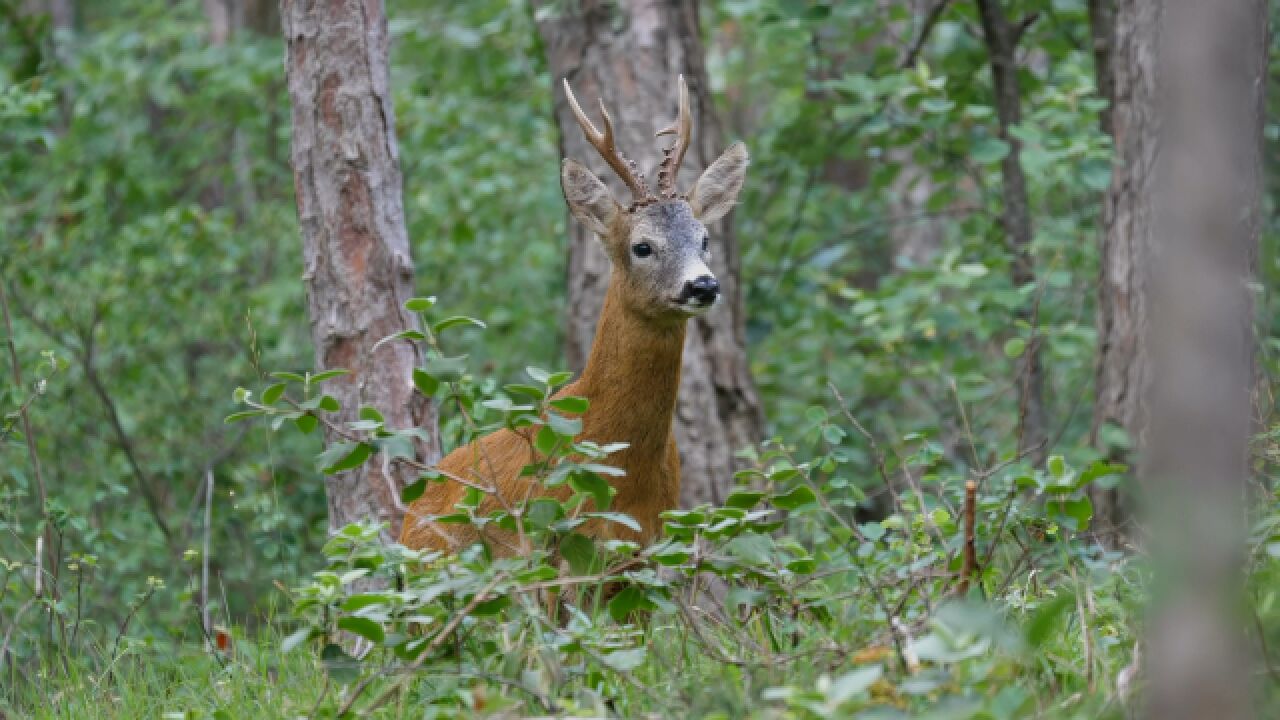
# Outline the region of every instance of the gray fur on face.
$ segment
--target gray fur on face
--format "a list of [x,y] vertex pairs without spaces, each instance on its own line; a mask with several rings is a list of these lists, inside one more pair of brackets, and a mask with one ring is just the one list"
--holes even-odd
[[[695,217],[689,204],[682,200],[671,200],[636,209],[625,246],[613,249],[613,260],[625,269],[624,276],[633,306],[647,315],[696,315],[710,308],[687,303],[682,294],[686,284],[701,276],[713,276],[709,266],[710,254],[702,250],[708,230]],[[633,248],[640,243],[647,243],[653,252],[647,257],[637,257]]]

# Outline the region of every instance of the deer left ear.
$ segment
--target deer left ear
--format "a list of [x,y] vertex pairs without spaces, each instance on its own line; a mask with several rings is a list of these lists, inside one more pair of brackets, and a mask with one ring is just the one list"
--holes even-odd
[[571,212],[577,219],[602,238],[607,237],[610,227],[621,211],[621,207],[606,186],[584,166],[571,159],[565,159],[562,164],[561,180],[563,193]]
[[710,224],[722,218],[733,206],[745,180],[745,174],[749,161],[748,153],[744,144],[740,142],[731,146],[713,163],[708,167],[697,181],[689,194],[688,201],[696,218],[704,224]]

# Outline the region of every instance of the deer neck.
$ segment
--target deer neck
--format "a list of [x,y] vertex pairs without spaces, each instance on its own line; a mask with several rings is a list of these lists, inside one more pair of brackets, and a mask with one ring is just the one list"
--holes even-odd
[[676,405],[687,320],[681,319],[665,323],[657,323],[627,309],[616,279],[611,279],[588,360],[578,385],[577,392],[590,400],[586,430],[593,438],[603,442],[626,441],[635,449],[666,446]]

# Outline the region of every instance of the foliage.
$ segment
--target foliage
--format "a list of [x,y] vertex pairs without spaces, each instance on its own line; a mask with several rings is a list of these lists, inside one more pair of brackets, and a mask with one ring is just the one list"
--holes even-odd
[[[405,462],[410,429],[386,427],[376,407],[338,428],[309,347],[288,153],[288,114],[279,37],[240,28],[224,46],[210,44],[200,2],[141,0],[84,3],[70,32],[0,0],[0,147],[0,218],[0,281],[9,298],[20,383],[5,353],[0,379],[0,714],[42,717],[204,717],[332,716],[345,706],[393,717],[559,713],[709,717],[1120,717],[1129,705],[1147,570],[1140,555],[1103,552],[1089,538],[1089,484],[1133,486],[1124,469],[1108,463],[1127,438],[1090,427],[1099,198],[1108,181],[1110,141],[1101,131],[1085,0],[1010,0],[1010,14],[1035,17],[1022,38],[1023,159],[1035,228],[1036,283],[1015,287],[1001,222],[999,161],[1009,149],[998,137],[988,64],[973,3],[952,3],[928,31],[906,2],[729,0],[702,3],[708,67],[727,133],[748,142],[755,162],[736,217],[752,364],[774,440],[744,453],[744,469],[726,505],[670,512],[663,541],[650,549],[587,541],[578,531],[585,512],[606,512],[610,450],[572,442],[580,403],[551,404],[549,394],[569,376],[524,368],[561,366],[564,214],[549,79],[529,8],[520,0],[389,4],[398,146],[419,287],[453,312],[484,319],[484,331],[419,299],[427,330],[428,359],[415,381],[444,408],[443,433],[450,448],[494,427],[525,427],[545,457],[531,473],[573,493],[481,514],[478,489],[449,521],[522,530],[529,552],[504,560],[477,548],[447,558],[380,544],[375,527],[353,525],[326,539],[323,475],[364,462]],[[1269,211],[1258,266],[1259,434],[1254,451],[1259,500],[1251,515],[1248,626],[1274,679],[1280,636],[1280,523],[1270,385],[1280,344],[1275,214]],[[1045,353],[1051,461],[1037,469],[1017,454],[1016,359],[1034,344]],[[49,489],[41,503],[31,445]],[[431,468],[406,495],[431,491]],[[344,437],[321,448],[320,424]],[[1267,147],[1280,140],[1271,107]],[[1030,302],[1035,322],[1013,319]],[[1272,682],[1261,701],[1280,703]]]
[[[1078,470],[1056,455],[1039,471],[1014,456],[972,473],[975,492],[949,470],[936,443],[906,437],[909,455],[875,458],[881,482],[892,490],[898,472],[908,481],[882,520],[859,522],[855,514],[864,496],[850,478],[850,460],[840,449],[847,434],[865,432],[855,420],[811,407],[806,433],[824,452],[801,462],[789,445],[774,443],[755,455],[724,505],[667,512],[663,539],[646,549],[620,541],[593,542],[576,531],[593,516],[628,525],[631,519],[608,511],[607,448],[574,441],[585,399],[549,397],[571,374],[528,369],[533,384],[511,384],[492,397],[477,396],[469,375],[445,354],[439,332],[463,324],[437,315],[432,298],[405,303],[424,314],[425,333],[406,331],[383,342],[423,342],[427,358],[416,382],[420,390],[475,422],[475,433],[502,427],[524,431],[539,453],[523,472],[548,489],[567,484],[575,491],[562,501],[549,496],[500,500],[494,512],[481,512],[481,502],[497,485],[494,478],[477,477],[457,511],[437,521],[504,530],[519,537],[519,553],[505,558],[478,544],[454,555],[381,545],[378,526],[348,525],[324,546],[329,565],[296,593],[300,628],[284,642],[290,648],[318,638],[320,660],[336,687],[334,698],[318,698],[319,707],[362,712],[392,704],[448,715],[460,711],[616,714],[744,714],[746,707],[807,717],[880,707],[915,716],[927,709],[956,716],[1020,717],[1031,710],[1096,717],[1116,698],[1090,693],[1059,700],[1056,693],[1003,685],[1001,678],[1046,676],[1081,690],[1128,663],[1132,628],[1114,624],[1137,604],[1135,569],[1119,555],[1101,555],[1073,541],[1087,530],[1091,511],[1084,487],[1125,469],[1100,462]],[[259,401],[246,389],[236,394],[250,408],[228,419],[267,418],[277,427],[290,420],[304,430],[322,422],[340,439],[317,460],[328,473],[370,462],[411,464],[424,476],[404,491],[408,502],[441,477],[406,453],[402,430],[387,428],[373,408],[342,428],[327,419],[338,403],[314,388],[329,374],[287,377],[263,390]],[[700,693],[680,678],[700,678],[715,668],[733,669],[742,688],[759,688],[759,697]],[[1102,593],[1106,600],[1079,629],[1053,634],[1085,599],[1095,608]],[[1083,656],[1040,653],[1078,633],[1089,648]],[[359,658],[342,645],[343,634],[359,637]],[[302,399],[290,398],[289,387],[301,385]],[[440,678],[440,682],[410,683],[416,677]],[[381,576],[377,591],[364,580]]]

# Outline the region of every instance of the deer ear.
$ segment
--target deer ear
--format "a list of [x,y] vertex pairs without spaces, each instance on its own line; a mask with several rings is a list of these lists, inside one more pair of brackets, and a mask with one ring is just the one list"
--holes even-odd
[[695,184],[688,197],[688,201],[696,218],[704,224],[710,224],[722,218],[733,206],[744,182],[749,157],[745,145],[740,142],[731,146],[713,163],[704,172]]
[[561,179],[564,196],[573,216],[601,237],[607,236],[608,230],[622,209],[604,183],[585,167],[572,159],[564,159],[562,166]]

